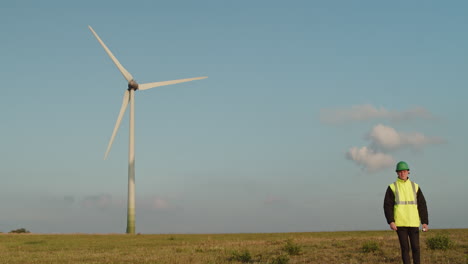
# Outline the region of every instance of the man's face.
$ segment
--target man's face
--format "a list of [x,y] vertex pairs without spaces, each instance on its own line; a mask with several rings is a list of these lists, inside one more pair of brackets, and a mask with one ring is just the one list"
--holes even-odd
[[397,171],[398,178],[400,178],[402,180],[406,181],[408,179],[409,171],[410,170],[400,170],[402,171]]

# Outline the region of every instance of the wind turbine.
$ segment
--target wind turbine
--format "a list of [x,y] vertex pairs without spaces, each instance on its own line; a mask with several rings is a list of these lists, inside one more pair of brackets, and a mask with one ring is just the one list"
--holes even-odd
[[136,90],[145,90],[157,87],[162,86],[180,83],[207,78],[208,77],[200,77],[183,79],[167,81],[139,84],[135,81],[133,77],[120,63],[92,28],[91,26],[88,26],[91,31],[101,45],[117,67],[127,81],[128,83],[128,89],[125,91],[122,104],[115,126],[104,157],[105,160],[108,155],[124,114],[129,102],[130,104],[129,120],[130,124],[129,129],[129,141],[128,186],[127,222],[127,226],[126,233],[133,234],[135,233],[135,173],[134,134],[134,128],[135,124],[134,119],[134,110],[135,102],[134,95]]

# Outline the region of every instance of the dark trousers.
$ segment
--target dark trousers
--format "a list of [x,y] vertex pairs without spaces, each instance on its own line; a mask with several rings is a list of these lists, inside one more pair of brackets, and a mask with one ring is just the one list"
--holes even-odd
[[[410,249],[410,243],[411,245],[412,255],[414,264],[420,264],[420,257],[419,234],[419,227],[397,227],[397,232],[400,244],[403,263],[406,264],[410,264],[410,257],[409,253]],[[409,237],[409,242],[408,240]]]

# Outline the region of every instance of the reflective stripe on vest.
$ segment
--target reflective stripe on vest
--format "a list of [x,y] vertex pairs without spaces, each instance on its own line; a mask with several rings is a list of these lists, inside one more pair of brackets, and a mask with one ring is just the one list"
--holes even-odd
[[412,201],[400,201],[399,191],[398,189],[397,182],[394,182],[395,192],[395,202],[397,205],[404,204],[417,204],[417,194],[415,184],[414,182],[411,182],[414,196],[414,200]]

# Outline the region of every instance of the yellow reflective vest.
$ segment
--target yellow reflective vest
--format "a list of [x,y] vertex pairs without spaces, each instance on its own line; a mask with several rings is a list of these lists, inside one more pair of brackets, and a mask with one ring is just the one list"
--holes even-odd
[[395,222],[396,226],[415,227],[420,227],[420,219],[418,210],[417,199],[417,193],[419,188],[418,184],[415,183],[409,180],[404,181],[398,178],[397,181],[389,185],[395,196],[394,215]]

